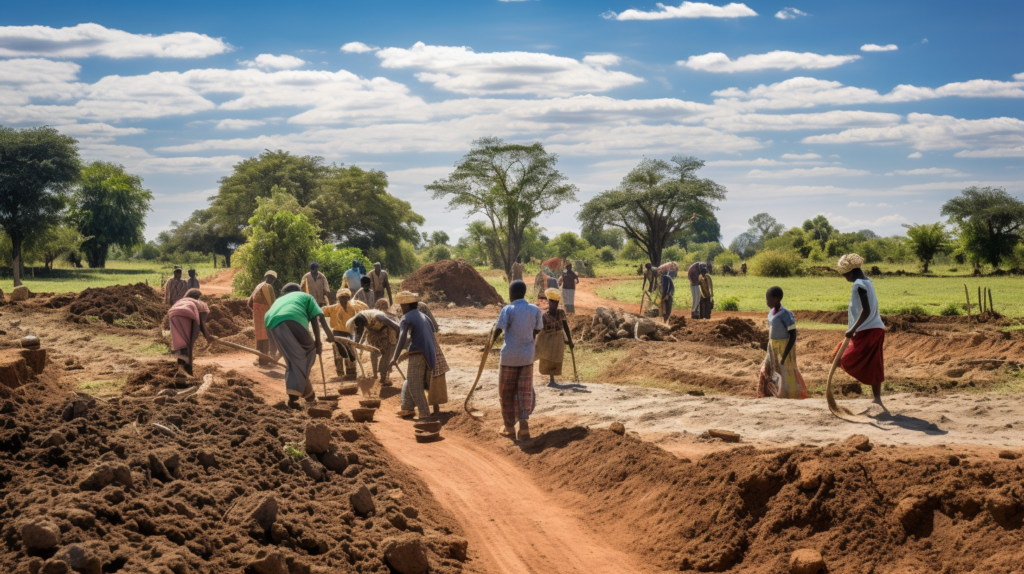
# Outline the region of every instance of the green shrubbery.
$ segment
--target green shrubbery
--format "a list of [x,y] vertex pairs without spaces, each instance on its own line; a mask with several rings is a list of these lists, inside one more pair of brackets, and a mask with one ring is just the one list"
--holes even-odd
[[615,262],[616,258],[615,250],[608,246],[605,246],[600,249],[599,255],[600,261],[607,263]]
[[748,262],[748,273],[761,277],[789,277],[799,273],[801,269],[801,257],[794,251],[782,251],[766,250],[755,255]]
[[939,315],[944,316],[958,316],[962,314],[962,308],[960,304],[955,303],[951,302],[945,306],[939,311]]
[[922,306],[918,304],[909,304],[901,306],[889,308],[881,308],[880,310],[882,315],[912,316],[919,316],[928,315],[927,310]]
[[739,311],[739,299],[736,297],[725,297],[718,301],[717,305],[720,311]]

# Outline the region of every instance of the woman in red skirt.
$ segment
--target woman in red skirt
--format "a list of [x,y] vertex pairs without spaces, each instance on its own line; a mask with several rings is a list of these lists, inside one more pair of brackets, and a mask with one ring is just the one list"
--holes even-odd
[[881,397],[881,386],[885,378],[883,351],[885,328],[880,316],[877,297],[872,281],[864,274],[861,268],[865,259],[856,254],[848,254],[839,259],[837,270],[853,285],[848,314],[848,329],[844,336],[851,339],[841,359],[841,366],[845,372],[863,384],[872,386],[873,402],[884,408]]

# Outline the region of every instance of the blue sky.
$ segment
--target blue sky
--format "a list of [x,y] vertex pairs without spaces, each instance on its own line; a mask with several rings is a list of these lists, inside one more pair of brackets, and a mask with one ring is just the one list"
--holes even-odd
[[[730,190],[719,214],[726,242],[744,230],[749,216],[765,210],[789,226],[823,213],[841,230],[871,228],[883,234],[901,233],[901,223],[938,221],[941,203],[968,185],[998,185],[1024,195],[1024,2],[834,2],[656,3],[481,0],[474,2],[173,3],[105,2],[39,2],[8,5],[0,16],[0,124],[19,127],[48,124],[79,137],[84,158],[117,161],[141,176],[158,197],[146,228],[149,238],[202,206],[234,163],[268,148],[323,156],[329,161],[388,171],[392,190],[428,219],[424,228],[459,235],[467,222],[428,197],[421,186],[447,174],[476,137],[493,135],[520,142],[539,141],[561,156],[560,167],[579,188],[581,202],[614,185],[644,156],[694,155],[708,161],[702,172]],[[572,203],[541,222],[551,234],[578,228]]]

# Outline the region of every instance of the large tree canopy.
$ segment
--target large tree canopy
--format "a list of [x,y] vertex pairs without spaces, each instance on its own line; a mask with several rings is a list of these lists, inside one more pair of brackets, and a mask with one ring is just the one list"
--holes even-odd
[[109,247],[113,245],[128,249],[144,243],[145,215],[149,212],[153,194],[142,187],[142,179],[138,176],[127,173],[121,165],[97,161],[90,164],[82,171],[79,183],[74,191],[72,217],[80,233],[86,238],[81,247],[91,268],[104,268]]
[[0,227],[10,236],[14,285],[21,286],[21,270],[22,250],[26,241],[58,224],[63,217],[70,187],[78,179],[80,167],[77,144],[74,138],[62,135],[52,128],[47,127],[19,130],[0,126]]
[[1005,189],[988,187],[979,188],[973,186],[963,190],[960,196],[952,198],[943,205],[941,214],[948,217],[950,222],[957,227],[963,247],[976,260],[998,267],[1004,258],[1010,255],[1021,238],[1021,232],[1024,225],[1024,203],[1006,193]]
[[546,152],[540,142],[530,145],[508,144],[498,138],[483,138],[473,142],[473,146],[447,178],[438,180],[426,186],[435,199],[449,198],[449,210],[467,209],[469,216],[481,214],[486,218],[491,238],[498,249],[499,263],[504,270],[510,269],[511,265],[522,253],[525,232],[542,214],[553,211],[568,202],[576,201],[576,186],[567,183],[567,178],[556,169],[557,155]]
[[703,161],[690,157],[674,156],[671,161],[645,159],[625,176],[618,187],[599,194],[585,204],[577,217],[585,225],[619,227],[642,248],[654,265],[661,265],[662,251],[667,243],[694,221],[711,217],[717,208],[713,203],[725,199],[726,188],[709,179],[699,179],[694,173],[704,165]]

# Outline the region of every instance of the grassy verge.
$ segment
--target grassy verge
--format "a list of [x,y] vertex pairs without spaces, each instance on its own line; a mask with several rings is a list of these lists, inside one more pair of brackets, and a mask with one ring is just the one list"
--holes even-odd
[[[121,284],[148,283],[157,288],[162,278],[169,277],[172,273],[174,265],[170,263],[139,261],[108,261],[105,269],[90,269],[58,268],[48,271],[41,269],[34,270],[34,275],[28,272],[22,279],[24,284],[33,292],[78,292],[91,287],[104,287]],[[190,266],[195,268],[200,278],[211,276],[223,268],[213,269],[212,262]],[[14,288],[10,269],[4,269],[0,278],[0,288],[7,294]]]
[[106,379],[102,380],[90,381],[79,384],[79,388],[84,392],[98,397],[115,396],[119,396],[126,381],[125,379]]

